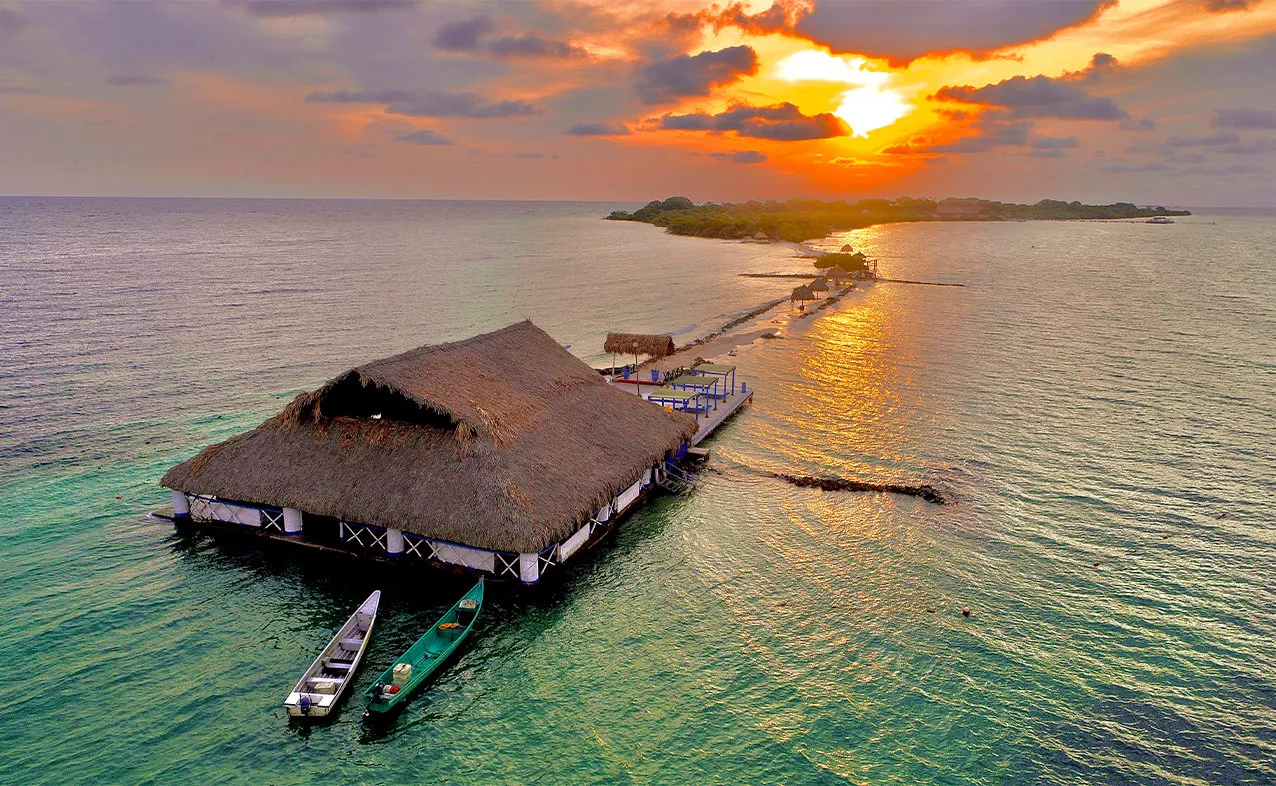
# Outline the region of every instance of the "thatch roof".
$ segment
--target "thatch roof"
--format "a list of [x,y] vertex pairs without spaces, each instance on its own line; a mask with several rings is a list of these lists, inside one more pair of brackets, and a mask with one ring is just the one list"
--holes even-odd
[[805,285],[802,285],[795,288],[790,298],[791,302],[797,301],[816,300],[817,298],[809,287]]
[[601,376],[528,321],[455,343],[423,347],[350,370],[313,392],[298,395],[283,412],[253,430],[212,446],[167,472],[160,483],[172,489],[250,503],[286,507],[493,550],[533,552],[567,537],[614,495],[696,432],[692,416],[670,412],[608,385]]
[[829,285],[827,281],[823,276],[815,279],[809,286],[810,290],[813,292],[825,292],[829,291]]
[[676,352],[672,336],[657,334],[642,334],[608,333],[604,345],[604,351],[610,353],[623,354],[639,354],[649,356],[653,358],[661,358]]
[[843,253],[848,253],[853,252],[853,248],[850,244],[846,244],[841,247],[840,252]]

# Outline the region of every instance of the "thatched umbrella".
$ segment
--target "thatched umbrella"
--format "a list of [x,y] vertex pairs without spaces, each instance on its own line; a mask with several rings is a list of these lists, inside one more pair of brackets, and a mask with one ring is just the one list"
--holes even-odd
[[845,244],[840,248],[840,253],[850,253],[853,251],[853,247],[849,244]]
[[809,289],[819,297],[821,293],[828,293],[830,289],[827,279],[824,277],[818,277],[809,285]]
[[802,285],[795,288],[792,293],[790,300],[791,304],[796,304],[800,309],[804,311],[806,302],[813,301],[817,299],[815,295],[807,285]]

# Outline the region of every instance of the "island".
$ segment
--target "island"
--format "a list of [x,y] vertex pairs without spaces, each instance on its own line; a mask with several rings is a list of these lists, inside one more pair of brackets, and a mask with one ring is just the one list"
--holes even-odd
[[825,237],[833,232],[851,230],[884,223],[931,221],[975,221],[1104,219],[1113,220],[1190,215],[1190,211],[1138,206],[1123,202],[1106,205],[1094,205],[1045,199],[1031,205],[998,202],[974,198],[950,198],[937,201],[923,198],[865,199],[855,202],[831,201],[797,198],[784,201],[697,204],[682,195],[654,201],[634,212],[614,211],[606,219],[643,222],[666,228],[672,234],[724,239],[801,242]]

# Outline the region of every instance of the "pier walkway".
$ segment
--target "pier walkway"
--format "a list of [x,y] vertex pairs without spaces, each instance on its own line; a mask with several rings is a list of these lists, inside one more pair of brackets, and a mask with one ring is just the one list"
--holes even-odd
[[697,445],[706,438],[729,418],[751,401],[753,394],[752,387],[744,392],[738,391],[718,403],[717,409],[711,409],[707,415],[702,415],[698,418],[700,426],[697,432],[690,442],[693,447]]

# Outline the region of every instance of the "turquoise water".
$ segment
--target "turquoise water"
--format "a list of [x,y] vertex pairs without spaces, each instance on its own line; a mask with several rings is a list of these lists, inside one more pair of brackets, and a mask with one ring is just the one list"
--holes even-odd
[[[754,405],[711,441],[714,457],[691,497],[656,499],[559,581],[529,593],[495,592],[472,647],[385,731],[368,730],[349,706],[330,726],[290,725],[280,702],[320,645],[373,587],[387,593],[368,663],[386,664],[459,594],[464,583],[431,573],[395,575],[175,534],[144,512],[165,500],[157,476],[201,445],[256,424],[295,394],[358,361],[531,318],[592,363],[606,329],[703,331],[784,291],[789,282],[739,278],[735,271],[801,269],[781,248],[669,237],[651,227],[596,220],[615,206],[592,204],[146,200],[0,200],[0,658],[22,676],[0,687],[0,782],[141,782],[772,783],[1276,783],[1276,529],[1265,501],[1275,480],[1276,344],[1276,216],[1205,213],[1170,225],[1043,223],[897,225],[849,233],[893,277],[967,283],[964,289],[877,284],[739,354],[739,366],[759,390]],[[764,476],[767,471],[934,482],[957,501],[943,508],[905,497],[798,489]]]

